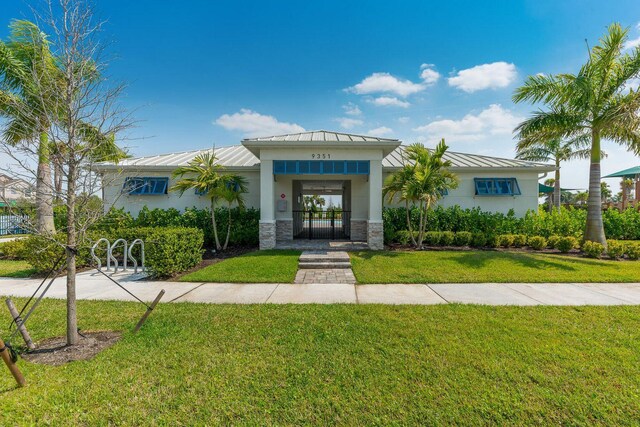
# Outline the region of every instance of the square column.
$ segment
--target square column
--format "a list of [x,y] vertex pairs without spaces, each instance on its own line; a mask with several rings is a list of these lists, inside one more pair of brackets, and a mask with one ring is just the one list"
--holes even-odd
[[382,160],[372,160],[370,163],[369,188],[369,215],[367,227],[367,240],[369,248],[373,250],[380,250],[384,249],[383,236],[383,229],[382,210],[383,202],[382,189],[383,185],[382,164]]
[[261,160],[260,171],[260,210],[259,233],[259,246],[261,250],[272,249],[276,247],[276,225],[274,207],[274,189],[273,164],[273,160]]

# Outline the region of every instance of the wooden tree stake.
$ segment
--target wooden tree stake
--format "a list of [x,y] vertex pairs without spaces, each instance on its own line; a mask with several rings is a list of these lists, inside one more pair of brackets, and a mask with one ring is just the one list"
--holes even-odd
[[143,315],[135,327],[133,332],[135,333],[140,329],[142,325],[164,295],[165,291],[163,288],[159,293],[155,299],[151,304],[147,310]]
[[3,351],[0,351],[0,355],[9,369],[14,378],[18,384],[19,387],[25,387],[26,382],[24,377],[15,363],[11,360],[11,356],[8,348],[6,347],[4,342],[0,338],[0,349]]
[[22,320],[19,316],[19,313],[16,307],[10,298],[6,298],[6,304],[10,312],[12,318],[15,322],[18,330],[21,334],[29,350],[34,350],[35,346]]

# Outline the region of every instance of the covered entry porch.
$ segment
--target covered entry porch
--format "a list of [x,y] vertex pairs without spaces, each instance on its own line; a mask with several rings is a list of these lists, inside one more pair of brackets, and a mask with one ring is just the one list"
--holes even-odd
[[[365,243],[371,249],[378,250],[383,249],[382,196],[382,159],[401,144],[396,140],[323,131],[295,134],[243,140],[243,144],[260,159],[260,248],[291,247],[297,242],[322,240]],[[318,197],[324,198],[325,204],[319,203]],[[316,200],[309,200],[315,196]]]

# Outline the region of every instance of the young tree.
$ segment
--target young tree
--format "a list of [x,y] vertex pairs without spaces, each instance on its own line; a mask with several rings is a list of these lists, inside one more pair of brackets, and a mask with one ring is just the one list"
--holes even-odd
[[[173,177],[179,179],[170,191],[179,191],[181,196],[185,191],[194,190],[199,194],[206,195],[210,200],[211,216],[216,250],[226,250],[230,234],[231,218],[231,207],[234,202],[243,207],[244,203],[242,195],[247,192],[247,183],[245,178],[233,173],[223,173],[224,167],[217,163],[217,158],[214,151],[207,151],[196,156],[185,166],[177,168],[173,173]],[[220,242],[215,212],[216,204],[221,201],[226,201],[229,208],[229,220],[227,234],[224,246]]]
[[640,46],[625,52],[625,44],[628,38],[628,31],[616,23],[609,26],[608,31],[600,40],[600,44],[588,50],[589,58],[576,74],[541,75],[529,76],[524,85],[515,91],[513,99],[516,103],[525,101],[544,104],[549,108],[538,111],[516,128],[519,139],[551,140],[561,138],[571,141],[588,141],[590,152],[590,168],[588,213],[584,239],[606,244],[602,217],[600,183],[601,179],[601,142],[603,138],[626,146],[636,154],[640,153],[640,91],[629,88],[630,81],[640,75]]
[[[50,153],[54,150],[57,155],[62,182],[60,201],[66,212],[65,225],[59,232],[64,236],[63,241],[49,233],[38,233],[64,249],[67,299],[67,345],[78,344],[76,300],[76,256],[80,247],[86,244],[85,232],[98,218],[99,213],[90,210],[95,200],[89,196],[98,193],[105,184],[98,175],[92,172],[92,163],[104,153],[120,152],[115,143],[117,136],[132,125],[130,117],[117,103],[124,88],[123,84],[113,84],[106,73],[108,63],[104,57],[104,46],[101,40],[102,23],[95,20],[91,3],[84,0],[47,0],[41,13],[35,12],[39,27],[50,36],[45,38],[41,32],[30,31],[31,43],[41,45],[43,40],[50,39],[51,59],[46,67],[38,61],[29,64],[28,72],[31,76],[28,93],[42,118],[33,121],[31,106],[19,101],[18,96],[10,99],[9,106],[18,112],[18,117],[26,117],[25,126],[35,134],[46,133],[46,156],[42,156],[42,144],[34,144],[24,139],[5,151],[29,173],[32,162],[38,165],[36,176],[40,173],[40,165],[51,162]],[[50,185],[50,168],[48,173]]]
[[[556,168],[555,172],[553,200],[557,209],[561,208],[560,196],[561,190],[560,179],[561,173],[560,168],[561,162],[576,159],[588,159],[590,155],[590,150],[582,139],[575,141],[566,142],[558,138],[538,140],[535,134],[528,138],[524,138],[519,141],[517,145],[517,158],[519,159],[537,162],[553,162]],[[603,157],[607,155],[603,152],[601,154]]]
[[602,198],[604,203],[608,203],[610,200],[612,196],[612,192],[610,187],[606,182],[602,181],[601,184],[601,190]]
[[[388,178],[383,190],[388,195],[394,194],[399,195],[401,199],[405,199],[418,207],[419,215],[418,235],[415,241],[416,246],[421,248],[426,230],[428,212],[437,201],[449,190],[457,187],[458,179],[450,170],[451,162],[443,158],[448,148],[443,139],[438,144],[435,149],[429,150],[421,144],[413,144],[406,148],[406,163],[402,169],[394,173],[392,177]],[[413,234],[410,223],[410,218],[408,217],[409,232]]]

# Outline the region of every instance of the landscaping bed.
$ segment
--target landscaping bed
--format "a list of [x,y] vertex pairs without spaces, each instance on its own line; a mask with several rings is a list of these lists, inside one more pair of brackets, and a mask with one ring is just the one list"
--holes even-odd
[[[121,340],[92,359],[56,367],[18,361],[27,381],[27,388],[18,389],[5,367],[0,372],[3,417],[9,424],[96,425],[194,424],[225,425],[461,425],[526,425],[631,425],[640,417],[637,395],[640,385],[637,367],[640,363],[639,317],[637,307],[497,307],[450,305],[441,306],[253,305],[160,304],[136,336],[129,332],[144,309],[137,303],[79,301],[79,322],[83,330],[125,330]],[[29,323],[35,341],[64,333],[64,301],[45,300]]]
[[576,282],[636,282],[640,280],[640,262],[634,261],[624,262],[584,258],[579,256],[554,253],[540,253],[523,250],[439,250],[437,251],[388,251],[374,252],[364,251],[351,254],[352,267],[358,283],[477,283],[490,282],[494,283],[517,282],[553,283]]

